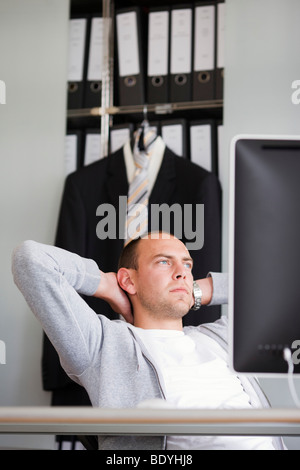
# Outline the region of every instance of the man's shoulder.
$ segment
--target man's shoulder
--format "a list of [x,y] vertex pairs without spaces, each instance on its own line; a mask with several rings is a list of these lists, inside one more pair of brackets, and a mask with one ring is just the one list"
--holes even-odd
[[184,330],[187,334],[191,334],[199,332],[210,335],[217,335],[224,340],[227,340],[228,334],[228,318],[224,315],[220,317],[220,318],[213,322],[207,323],[202,324],[198,326],[188,326],[184,328]]
[[102,176],[108,177],[106,176],[113,171],[121,166],[124,162],[123,150],[121,149],[106,157],[100,159],[94,162],[79,168],[74,172],[68,175],[67,180],[74,182],[85,180],[89,181],[93,178],[98,178]]

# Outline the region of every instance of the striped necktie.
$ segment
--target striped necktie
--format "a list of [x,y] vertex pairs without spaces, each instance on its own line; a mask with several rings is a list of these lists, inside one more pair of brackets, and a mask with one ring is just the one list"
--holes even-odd
[[133,156],[136,167],[134,178],[129,187],[128,195],[127,208],[126,233],[126,244],[132,240],[140,237],[148,231],[148,205],[149,199],[148,176],[148,168],[153,147],[154,142],[157,136],[156,131],[145,123],[136,133],[133,152]]

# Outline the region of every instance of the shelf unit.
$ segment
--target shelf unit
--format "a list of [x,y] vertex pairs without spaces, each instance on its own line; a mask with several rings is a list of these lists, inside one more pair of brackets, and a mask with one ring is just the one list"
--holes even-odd
[[[69,122],[81,122],[85,120],[93,121],[95,127],[99,125],[99,131],[101,135],[102,156],[107,156],[109,153],[109,129],[119,117],[123,119],[127,117],[135,121],[139,121],[147,113],[148,118],[155,120],[160,116],[184,117],[184,113],[189,111],[192,119],[207,119],[214,118],[221,122],[223,118],[223,100],[178,102],[176,103],[148,104],[131,106],[116,106],[114,103],[114,67],[115,59],[114,54],[115,46],[114,42],[115,38],[114,24],[115,8],[119,6],[123,8],[137,5],[145,7],[156,6],[160,6],[162,1],[156,0],[129,0],[125,1],[111,0],[88,0],[86,3],[81,0],[71,0],[72,8],[76,11],[94,12],[98,9],[98,12],[102,11],[102,17],[107,20],[105,24],[104,36],[109,38],[108,42],[104,42],[103,58],[102,81],[101,106],[92,108],[73,109],[67,110],[67,117]],[[183,4],[182,0],[173,1],[169,0],[165,0],[162,4],[166,5]]]
[[97,117],[107,115],[130,114],[141,114],[145,112],[145,107],[148,112],[160,115],[171,114],[177,111],[214,109],[223,109],[223,100],[213,100],[211,101],[198,101],[174,103],[137,105],[131,106],[109,106],[108,108],[102,107],[87,108],[68,110],[68,118],[85,117]]

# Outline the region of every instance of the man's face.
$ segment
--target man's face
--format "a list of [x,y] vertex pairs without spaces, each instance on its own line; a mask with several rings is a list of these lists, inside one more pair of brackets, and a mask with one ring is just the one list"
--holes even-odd
[[182,318],[189,310],[193,302],[192,293],[192,287],[193,281],[192,270],[193,262],[188,251],[185,246],[180,240],[169,236],[168,239],[158,238],[160,239],[142,239],[138,246],[138,269],[133,273],[136,290],[136,299],[142,308],[157,318]]

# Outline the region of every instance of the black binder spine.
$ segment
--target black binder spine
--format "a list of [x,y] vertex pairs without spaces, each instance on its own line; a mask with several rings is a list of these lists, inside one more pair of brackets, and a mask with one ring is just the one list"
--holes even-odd
[[[69,51],[69,66],[67,88],[67,105],[68,109],[78,109],[83,107],[84,99],[84,90],[86,67],[87,62],[88,42],[87,40],[89,31],[89,26],[90,24],[88,15],[82,15],[80,16],[73,16],[69,21],[70,34]],[[76,34],[71,34],[73,25],[76,26],[75,22],[77,22],[78,29]],[[77,54],[74,64],[72,61]],[[82,47],[83,49],[83,57],[81,57]],[[78,69],[75,73],[74,75],[74,69]],[[81,68],[81,73],[78,72]]]
[[[169,81],[170,53],[170,7],[158,8],[154,8],[154,7],[149,10],[148,39],[148,58],[147,81],[147,100],[149,104],[162,103],[167,103],[169,100]],[[151,20],[155,22],[158,29],[161,24],[160,31],[162,44],[162,48],[159,48],[160,44],[155,43],[155,38],[150,37],[151,30],[150,25]],[[157,67],[151,63],[152,60],[160,62],[160,73],[152,73],[152,69]],[[158,54],[165,54],[164,57]]]
[[[194,13],[194,36],[193,71],[193,101],[207,101],[215,99],[216,73],[216,2],[213,1],[205,3],[196,2]],[[200,39],[200,41],[207,41],[206,48],[202,50],[203,58],[195,56],[199,53],[198,48],[199,44],[195,43]],[[200,24],[198,21],[198,13],[200,17]],[[206,34],[208,37],[204,37]]]
[[[170,60],[170,102],[184,102],[191,101],[192,97],[192,66],[193,44],[193,4],[184,4],[172,7],[171,12],[171,41]],[[186,48],[181,55],[179,54],[178,41],[179,36],[179,42],[186,40]],[[181,63],[184,63],[183,67],[181,69]],[[188,12],[186,17],[184,17],[186,12]],[[181,14],[182,18],[177,17]]]
[[[116,9],[116,31],[118,63],[118,85],[119,97],[118,101],[120,106],[140,105],[145,103],[145,74],[144,76],[146,54],[145,47],[147,35],[147,28],[144,15],[140,7]],[[130,41],[128,45],[124,42],[124,38],[128,39],[130,36]]]
[[215,98],[218,100],[223,100],[224,77],[225,69],[222,59],[223,52],[222,49],[224,46],[224,17],[225,1],[218,1],[216,6],[217,10],[216,17],[216,87]]
[[103,41],[105,41],[103,29],[101,32],[101,23],[99,24],[102,18],[100,15],[93,15],[90,19],[89,29],[88,34],[88,40],[86,68],[85,79],[84,92],[83,107],[86,108],[101,107],[102,80],[101,71],[101,67],[96,66],[97,70],[97,78],[95,75],[95,71],[92,72],[93,76],[91,77],[89,76],[90,66],[92,69],[92,61],[96,59],[94,55],[92,55],[94,48],[98,49],[97,54],[99,56],[99,60],[101,60],[102,52],[99,48],[103,47]]

